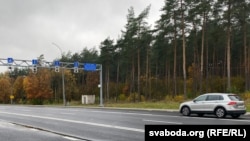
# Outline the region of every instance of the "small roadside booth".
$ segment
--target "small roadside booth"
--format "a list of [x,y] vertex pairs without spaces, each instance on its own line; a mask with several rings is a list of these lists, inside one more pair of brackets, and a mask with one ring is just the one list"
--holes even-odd
[[94,104],[95,102],[95,95],[82,95],[82,104]]

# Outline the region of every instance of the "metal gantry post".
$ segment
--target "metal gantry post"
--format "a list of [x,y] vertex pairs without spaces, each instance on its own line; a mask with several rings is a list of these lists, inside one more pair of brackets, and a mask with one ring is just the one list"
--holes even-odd
[[63,100],[64,106],[66,106],[66,102],[65,93],[65,84],[64,71],[64,67],[62,67],[62,82],[63,96]]
[[[64,72],[64,68],[63,63],[61,67],[62,69],[62,87],[63,91],[62,89],[63,93],[62,91],[63,95],[63,105],[66,106],[65,90],[65,85]],[[52,43],[53,45],[57,47],[60,51],[61,55],[61,60],[63,57],[63,53],[61,47],[55,43]]]
[[102,66],[100,63],[100,87],[99,85],[100,89],[100,106],[103,107],[103,96],[102,89],[103,91],[102,86]]

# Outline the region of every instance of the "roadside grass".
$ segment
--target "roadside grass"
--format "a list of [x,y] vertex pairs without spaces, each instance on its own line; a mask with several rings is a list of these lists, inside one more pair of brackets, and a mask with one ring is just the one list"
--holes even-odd
[[[165,110],[163,109],[168,110],[178,110],[179,106],[180,103],[178,102],[139,102],[137,103],[110,103],[104,104],[105,107],[120,108],[133,108],[150,109],[156,109]],[[250,102],[246,102],[247,112],[250,112]]]
[[248,102],[247,108],[247,112],[250,112],[250,104]]
[[[163,109],[161,110],[167,109],[171,109],[175,110],[179,108],[179,106],[180,102],[170,101],[164,101],[150,102],[146,101],[148,102],[103,102],[103,106],[105,107],[118,108],[131,108],[148,109]],[[98,102],[97,102],[94,104],[83,104],[79,101],[71,101],[71,102],[66,104],[67,106],[71,106],[88,107],[100,107],[100,103]],[[59,103],[47,104],[44,105],[58,106],[62,105],[62,102]]]
[[[170,110],[178,110],[179,106],[181,102],[169,101],[161,101],[157,102],[142,102],[128,103],[122,102],[124,103],[116,103],[114,102],[104,103],[104,107],[121,108],[134,108],[151,109],[158,109],[165,110],[163,109]],[[247,112],[250,112],[250,100],[247,100],[245,103],[245,104],[247,108]],[[90,104],[89,106],[91,106]],[[94,106],[93,104],[92,106]],[[97,104],[96,106],[98,106]]]
[[126,102],[120,103],[105,103],[105,107],[111,107],[128,108],[134,108],[151,109],[178,109],[180,103],[178,102],[174,102],[170,101],[168,102],[160,101],[158,102],[138,102],[124,103]]
[[246,109],[247,107],[247,112],[250,112],[250,99],[249,99],[245,101]]
[[[180,102],[179,102],[172,100],[163,100],[165,101],[150,102],[152,101],[140,102],[105,102],[103,103],[104,107],[119,108],[125,108],[150,109],[170,110],[178,110]],[[69,103],[67,103],[67,106],[71,106],[88,107],[100,107],[100,105],[98,102],[94,104],[82,104],[81,101],[72,101]],[[247,108],[247,112],[250,112],[250,99],[249,99],[245,101],[245,104]],[[61,105],[61,103],[55,104],[51,104],[55,106]]]

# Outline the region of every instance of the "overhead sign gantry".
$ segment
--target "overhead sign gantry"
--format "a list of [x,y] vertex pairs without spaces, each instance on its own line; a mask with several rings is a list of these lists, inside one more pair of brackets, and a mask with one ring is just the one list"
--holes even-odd
[[7,66],[9,70],[12,70],[13,67],[24,67],[32,69],[33,74],[34,73],[37,73],[37,68],[54,68],[55,70],[55,72],[60,72],[60,69],[62,69],[62,75],[63,91],[63,95],[64,105],[66,106],[65,94],[64,87],[64,74],[63,70],[66,69],[73,69],[75,74],[79,72],[79,69],[81,69],[85,71],[100,71],[100,83],[98,86],[100,89],[100,106],[103,106],[103,102],[102,85],[102,65],[100,64],[87,63],[71,62],[61,62],[57,60],[53,62],[41,61],[40,63],[38,59],[26,60],[18,59],[14,59],[11,57],[9,57],[5,59],[4,58],[0,58],[0,66]]

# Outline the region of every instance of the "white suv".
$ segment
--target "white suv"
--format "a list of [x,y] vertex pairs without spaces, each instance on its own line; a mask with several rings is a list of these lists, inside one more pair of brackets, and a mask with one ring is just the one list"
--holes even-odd
[[205,114],[213,114],[217,116],[219,118],[223,118],[227,115],[231,115],[233,118],[237,118],[246,113],[246,108],[244,102],[238,95],[230,93],[207,93],[201,95],[194,99],[194,100],[181,103],[179,107],[179,111],[182,115],[187,116],[191,114],[198,114],[198,116],[202,116]]

